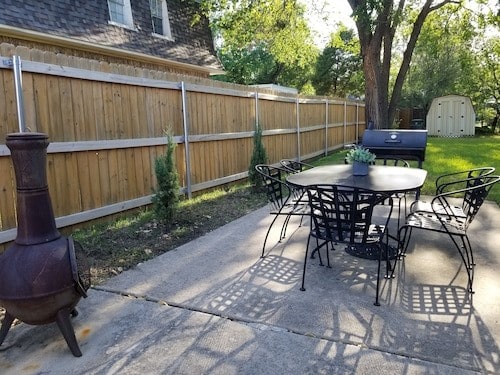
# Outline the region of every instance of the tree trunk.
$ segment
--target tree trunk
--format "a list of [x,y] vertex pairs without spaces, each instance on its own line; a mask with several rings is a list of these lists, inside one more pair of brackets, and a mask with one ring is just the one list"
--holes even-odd
[[[398,5],[394,10],[394,0],[380,0],[376,2],[365,0],[348,0],[354,16],[360,42],[365,80],[365,110],[367,126],[372,121],[375,128],[390,128],[395,119],[395,115],[405,77],[408,71],[415,46],[426,17],[431,12],[449,3],[456,3],[456,0],[444,0],[433,5],[433,0],[426,0],[422,6],[413,26],[412,32],[403,55],[403,60],[391,92],[391,97],[389,101],[389,80],[391,67],[392,47],[396,29],[399,25],[405,8],[405,0],[399,0]],[[375,8],[377,10],[374,18]]]

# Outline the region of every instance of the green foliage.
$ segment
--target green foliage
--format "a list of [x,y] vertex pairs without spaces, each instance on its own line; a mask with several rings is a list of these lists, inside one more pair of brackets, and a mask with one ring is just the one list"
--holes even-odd
[[367,149],[362,146],[356,146],[349,150],[346,156],[346,161],[351,164],[355,161],[357,162],[366,163],[371,163],[375,161],[376,155],[372,153]]
[[267,51],[264,45],[259,44],[251,49],[233,49],[228,47],[218,53],[219,59],[223,66],[226,74],[220,76],[214,77],[215,79],[239,84],[248,85],[273,82],[277,82],[279,79],[280,68],[273,56]]
[[362,63],[359,48],[359,41],[354,31],[341,24],[336,31],[330,35],[330,41],[318,58],[316,65],[316,70],[312,82],[318,95],[327,95],[339,97],[345,97],[349,95],[361,96],[364,90],[364,85],[362,73]]
[[272,83],[287,86],[295,87],[300,90],[310,79],[318,52],[313,43],[312,37],[304,15],[304,6],[293,0],[225,0],[201,0],[201,6],[209,15],[213,31],[217,41],[216,46],[220,60],[228,74],[217,79],[244,84]]
[[254,147],[253,148],[253,152],[249,168],[249,180],[251,184],[255,187],[260,187],[262,184],[262,180],[260,176],[256,170],[255,171],[255,166],[259,164],[266,164],[268,159],[266,151],[264,145],[262,141],[262,130],[260,126],[261,125],[257,125],[254,135],[253,140]]
[[411,68],[403,87],[400,105],[404,107],[416,107],[428,109],[433,98],[449,94],[458,94],[472,97],[476,88],[474,83],[475,69],[473,42],[475,36],[474,25],[471,21],[469,13],[463,9],[456,10],[456,6],[446,6],[439,12],[432,13],[427,17],[418,40],[413,56]]
[[156,214],[159,220],[167,224],[171,222],[173,218],[179,202],[179,183],[177,171],[175,165],[174,154],[176,146],[170,133],[167,137],[168,139],[166,153],[155,160],[155,173],[157,180],[157,189],[155,189],[153,198],[152,199],[155,214]]

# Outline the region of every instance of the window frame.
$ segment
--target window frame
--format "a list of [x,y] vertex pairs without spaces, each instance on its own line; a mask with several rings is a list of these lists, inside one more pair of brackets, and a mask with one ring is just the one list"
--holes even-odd
[[[107,0],[108,5],[109,19],[108,23],[112,25],[118,26],[130,29],[135,30],[132,13],[131,5],[130,0]],[[121,6],[122,11],[123,15],[123,22],[120,20],[113,20],[113,13],[111,4],[115,4],[117,6]],[[123,4],[117,4],[121,2]]]
[[[165,39],[170,40],[174,40],[171,32],[169,16],[167,2],[166,0],[150,0],[150,11],[152,30],[152,35],[156,37]],[[161,34],[155,32],[153,17],[160,18],[157,14],[153,12],[153,2],[155,2],[154,5],[158,5],[157,2],[161,2],[161,11],[162,29],[163,33]]]

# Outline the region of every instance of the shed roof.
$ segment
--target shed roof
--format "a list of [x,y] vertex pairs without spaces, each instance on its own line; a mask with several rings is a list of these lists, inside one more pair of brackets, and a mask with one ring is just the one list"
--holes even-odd
[[131,0],[131,5],[134,24],[134,30],[115,25],[109,22],[109,14],[107,1],[99,0],[88,0],[83,2],[74,0],[26,0],[2,2],[2,10],[0,14],[0,24],[24,29],[51,35],[139,53],[205,68],[209,71],[221,71],[221,66],[216,57],[212,36],[207,19],[202,17],[200,21],[193,25],[191,21],[196,11],[195,7],[179,0],[167,0],[170,25],[173,40],[152,36],[153,32],[149,4],[149,0]]

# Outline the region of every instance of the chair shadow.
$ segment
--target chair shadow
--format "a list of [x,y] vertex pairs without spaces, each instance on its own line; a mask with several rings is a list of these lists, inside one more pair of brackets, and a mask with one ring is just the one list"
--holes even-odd
[[[386,325],[382,337],[384,345],[388,345],[397,350],[416,352],[423,356],[437,361],[441,358],[447,359],[442,363],[455,363],[461,367],[476,371],[480,369],[485,372],[496,371],[500,369],[499,348],[489,329],[473,306],[473,297],[465,287],[453,285],[454,277],[449,284],[426,284],[407,281],[404,260],[399,263],[399,269],[397,273],[397,302],[401,309],[409,318],[398,322],[397,326]],[[461,266],[459,266],[455,278],[461,271]]]
[[[219,315],[224,316],[231,315],[237,318],[253,321],[267,321],[278,311],[282,308],[284,302],[287,297],[285,291],[299,283],[301,266],[298,262],[288,258],[269,254],[254,264],[229,285],[218,290],[219,291],[209,303],[208,309],[215,312]],[[279,284],[269,288],[268,283]],[[274,290],[280,290],[280,286],[286,288],[282,292]]]
[[300,281],[300,273],[302,265],[294,260],[281,256],[269,254],[259,262],[251,266],[248,270],[248,274],[255,278],[261,278],[286,285],[295,284]]

